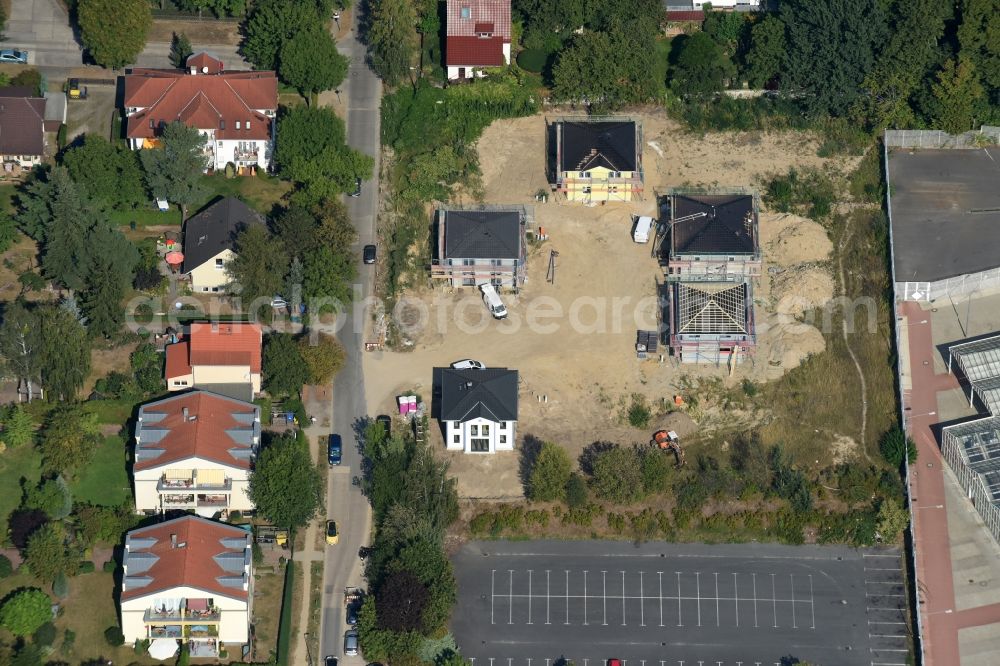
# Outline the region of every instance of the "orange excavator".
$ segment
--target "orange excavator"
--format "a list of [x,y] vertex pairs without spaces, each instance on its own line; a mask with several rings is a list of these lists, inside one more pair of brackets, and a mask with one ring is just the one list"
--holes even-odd
[[679,440],[677,433],[673,431],[659,430],[654,433],[651,443],[663,451],[672,451],[675,457],[676,467],[681,469],[685,464],[684,453]]

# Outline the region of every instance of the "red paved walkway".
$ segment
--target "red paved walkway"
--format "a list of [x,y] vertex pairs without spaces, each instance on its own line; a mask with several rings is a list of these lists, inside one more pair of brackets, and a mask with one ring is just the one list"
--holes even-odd
[[915,517],[914,531],[917,562],[918,598],[921,608],[923,647],[927,666],[955,666],[960,663],[958,629],[1000,622],[1000,603],[956,612],[947,518],[943,466],[947,463],[943,460],[931,426],[938,422],[936,392],[959,387],[954,375],[934,375],[934,358],[937,353],[933,341],[930,318],[916,303],[908,302],[899,305],[899,314],[906,317],[908,324],[910,373],[912,390],[904,393],[904,406],[907,410],[910,434],[918,447],[918,463],[911,468],[911,495]]

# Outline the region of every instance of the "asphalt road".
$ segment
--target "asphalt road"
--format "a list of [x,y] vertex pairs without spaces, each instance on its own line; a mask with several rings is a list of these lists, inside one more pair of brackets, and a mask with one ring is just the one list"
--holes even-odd
[[783,666],[795,659],[828,665],[901,666],[906,663],[908,644],[900,554],[894,550],[859,550],[833,546],[719,545],[648,543],[641,546],[615,542],[469,542],[454,556],[459,598],[451,626],[463,655],[477,666],[555,666],[562,658],[580,666],[602,666],[609,657],[625,660],[625,666]]
[[[355,287],[354,306],[341,318],[338,336],[346,351],[345,366],[335,378],[333,389],[333,431],[341,434],[344,441],[344,463],[330,478],[328,492],[328,515],[338,520],[342,530],[339,544],[326,550],[320,644],[320,656],[333,655],[343,658],[343,636],[346,629],[343,602],[343,591],[346,586],[364,586],[358,549],[368,543],[370,524],[370,506],[358,488],[351,485],[351,477],[361,473],[361,457],[357,447],[356,433],[360,423],[368,414],[365,401],[362,362],[364,335],[367,320],[365,302],[372,292],[373,267],[361,264],[359,270],[360,281]],[[347,144],[376,158],[376,175],[380,137],[380,115],[381,83],[365,62],[366,49],[353,31],[338,41],[338,49],[351,59],[348,77],[342,86],[348,102]],[[359,233],[357,253],[360,263],[360,249],[364,244],[374,243],[378,188],[376,180],[363,182],[361,196],[346,198],[348,211]],[[360,656],[345,661],[363,663]]]

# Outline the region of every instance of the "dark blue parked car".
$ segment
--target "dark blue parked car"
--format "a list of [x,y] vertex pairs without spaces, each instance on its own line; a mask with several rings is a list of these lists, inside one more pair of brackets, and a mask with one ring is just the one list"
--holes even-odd
[[342,456],[342,443],[341,436],[337,434],[332,434],[329,436],[328,451],[328,461],[330,466],[339,465],[341,464]]

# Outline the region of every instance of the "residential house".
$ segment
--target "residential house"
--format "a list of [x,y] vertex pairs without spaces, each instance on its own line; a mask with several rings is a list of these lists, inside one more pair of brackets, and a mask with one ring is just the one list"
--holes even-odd
[[676,192],[669,194],[670,209],[669,243],[660,243],[661,264],[666,264],[668,280],[746,280],[760,275],[762,262],[758,230],[758,201],[755,193],[713,193],[699,194]]
[[265,225],[264,217],[236,198],[226,197],[213,203],[185,222],[183,236],[183,248],[184,256],[182,272],[190,278],[192,291],[206,293],[224,292],[230,281],[225,265],[235,257],[235,244],[240,233],[251,225]]
[[531,211],[523,206],[500,206],[489,209],[439,209],[436,216],[438,232],[437,259],[432,269],[432,277],[447,279],[452,287],[473,286],[489,282],[495,286],[517,289],[524,283],[526,271],[526,231]]
[[136,641],[173,642],[180,641],[188,646],[191,657],[218,658],[221,645],[231,646],[230,654],[241,655],[243,645],[249,643],[254,591],[252,544],[252,533],[240,528],[189,515],[127,532],[122,562],[124,570],[120,590],[121,627],[127,645]]
[[182,391],[194,388],[202,389],[241,400],[249,401],[261,391],[262,345],[262,331],[259,325],[245,322],[209,323],[191,323],[186,334],[181,334],[176,342],[166,347],[165,377],[168,391]]
[[267,169],[271,166],[274,140],[275,118],[278,104],[276,74],[270,71],[247,71],[225,72],[221,61],[204,52],[188,57],[186,70],[133,69],[124,78],[124,108],[126,117],[126,139],[133,150],[158,147],[161,131],[167,124],[177,121],[198,129],[205,138],[206,169],[221,170],[231,163],[239,170],[252,167]]
[[20,86],[9,86],[0,89],[0,158],[5,172],[11,172],[16,167],[22,169],[30,169],[43,161],[46,147],[44,123],[45,123],[46,103],[44,98],[35,96],[32,88]]
[[628,201],[641,197],[643,186],[641,124],[635,120],[620,118],[610,118],[602,120],[580,119],[559,119],[549,129],[550,148],[555,160],[551,169],[553,189],[563,193],[569,201],[583,202]]
[[511,64],[511,0],[447,0],[445,61],[448,80],[464,80],[483,75],[483,68],[496,67]]
[[514,447],[518,409],[518,371],[503,368],[467,369],[440,368],[434,373],[438,376],[439,402],[439,418],[443,426],[447,449],[469,453],[495,453],[499,451],[511,451]]
[[260,444],[261,423],[259,406],[206,391],[195,390],[141,405],[135,429],[135,460],[133,466],[136,513],[154,514],[176,509],[191,510],[200,515],[211,517],[222,511],[254,509],[247,493],[249,469]]

